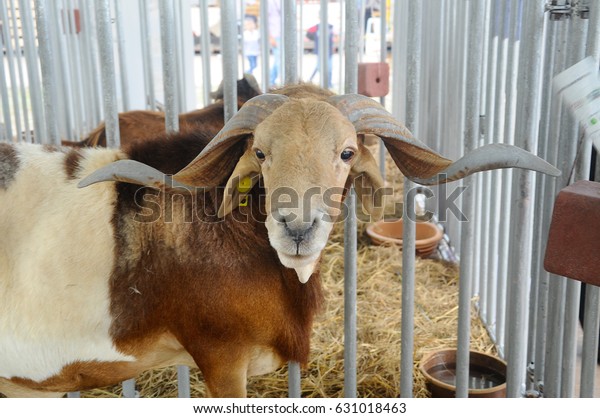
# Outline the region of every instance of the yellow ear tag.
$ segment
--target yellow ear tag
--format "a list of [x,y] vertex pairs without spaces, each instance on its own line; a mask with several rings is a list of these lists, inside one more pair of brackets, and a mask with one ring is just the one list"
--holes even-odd
[[243,193],[248,193],[252,188],[252,180],[250,177],[246,177],[242,179],[238,182],[237,188],[238,192]]
[[[252,180],[250,177],[246,177],[242,179],[241,179],[237,186],[237,189],[239,193],[247,194],[252,188]],[[244,195],[244,198],[240,201],[239,206],[243,206],[244,207],[248,205],[248,197]]]

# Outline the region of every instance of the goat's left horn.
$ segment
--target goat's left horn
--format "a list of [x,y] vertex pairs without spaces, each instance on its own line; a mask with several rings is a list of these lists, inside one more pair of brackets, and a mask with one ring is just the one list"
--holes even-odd
[[206,186],[218,186],[229,176],[243,151],[241,147],[237,153],[229,150],[243,137],[254,132],[255,128],[259,124],[275,110],[289,100],[287,96],[275,94],[262,94],[247,101],[193,161],[173,176],[174,180],[187,184]]
[[353,123],[357,134],[373,134],[381,137],[396,164],[403,174],[413,181],[421,184],[430,185],[458,180],[477,172],[502,168],[522,168],[536,171],[554,176],[560,175],[560,171],[542,159],[518,147],[501,144],[488,145],[477,149],[469,153],[454,163],[438,154],[412,136],[411,132],[378,103],[371,99],[357,94],[348,94],[329,97],[328,101],[337,108]]

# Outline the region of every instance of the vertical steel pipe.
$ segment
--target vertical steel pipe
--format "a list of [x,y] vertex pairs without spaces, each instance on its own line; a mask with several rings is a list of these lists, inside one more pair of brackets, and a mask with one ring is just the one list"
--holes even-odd
[[596,286],[587,285],[585,299],[584,330],[584,334],[582,352],[582,362],[580,390],[580,397],[594,397],[595,389],[595,373],[597,366],[600,320],[600,288]]
[[[12,141],[13,137],[12,118],[11,113],[8,90],[7,78],[6,78],[4,62],[2,62],[0,66],[0,92],[2,107],[3,121],[4,131],[3,136],[6,141]],[[4,46],[3,40],[0,36],[0,49]]]
[[115,67],[114,63],[112,30],[110,16],[110,4],[109,0],[95,0],[96,15],[97,21],[97,33],[101,67],[103,98],[103,103],[105,119],[107,148],[119,148],[120,144],[119,124],[116,91]]
[[56,115],[56,109],[58,105],[53,64],[54,58],[50,37],[49,14],[46,0],[35,0],[35,8],[40,61],[41,67],[43,90],[43,97],[46,129],[45,130],[45,135],[42,139],[42,143],[60,145],[60,138]]
[[[462,210],[468,221],[462,224],[461,235],[461,246],[459,292],[458,329],[456,376],[456,397],[467,397],[469,388],[469,363],[471,296],[474,234],[474,221],[475,197],[472,177],[464,180],[463,184],[466,188],[463,194]],[[464,150],[466,154],[476,148],[479,137],[480,83],[482,68],[483,46],[480,41],[483,35],[485,11],[485,3],[480,1],[470,1],[468,37],[469,45],[466,71],[467,75],[466,94],[466,102]]]
[[140,20],[140,32],[141,42],[142,62],[144,71],[145,99],[147,109],[155,109],[156,104],[154,82],[152,67],[152,62],[149,43],[150,43],[148,8],[147,0],[139,0]]
[[223,85],[224,103],[225,121],[229,120],[237,111],[237,92],[236,83],[238,72],[238,55],[237,32],[237,21],[235,0],[224,0],[221,4],[221,19],[222,25],[221,42],[223,77]]
[[66,51],[66,25],[67,21],[61,13],[61,1],[54,1],[49,4],[49,24],[54,28],[53,35],[56,56],[55,63],[55,75],[58,77],[53,81],[59,85],[57,87],[61,93],[58,97],[60,105],[58,109],[59,133],[69,139],[73,138],[74,128],[74,109],[72,97],[72,79]]
[[[577,353],[577,335],[579,304],[581,283],[573,280],[567,280],[565,300],[565,332],[563,338],[563,349],[561,397],[573,397],[575,385],[575,368]],[[580,61],[584,58],[586,46],[588,21],[587,19],[582,19],[578,16],[574,16],[571,20],[571,29],[567,59],[567,66],[571,66]],[[578,142],[580,135],[579,123],[569,114],[569,135],[561,139],[573,145],[570,146],[570,152],[564,156],[570,160],[569,164],[572,168],[575,163],[576,165]],[[565,186],[572,180],[570,179],[562,185]]]
[[[498,269],[498,286],[496,307],[497,307],[496,317],[495,340],[500,352],[504,354],[505,327],[507,311],[506,306],[507,281],[509,261],[509,248],[510,216],[512,204],[510,197],[512,193],[512,170],[502,170],[502,199],[500,211],[501,215],[500,237],[498,255],[499,262]],[[499,138],[506,144],[514,144],[514,135],[516,116],[517,88],[517,78],[519,65],[520,35],[522,8],[522,0],[511,0],[510,28],[509,41],[509,50],[507,68],[506,93],[506,114],[504,132],[504,138]]]
[[159,0],[161,42],[162,64],[164,99],[165,111],[165,122],[167,132],[175,132],[179,130],[179,114],[177,92],[177,81],[176,52],[174,7],[173,3],[167,0]]
[[[488,245],[488,270],[486,275],[489,282],[487,296],[487,313],[486,322],[487,326],[495,335],[497,320],[497,301],[499,277],[498,278],[499,262],[498,256],[500,241],[500,220],[503,215],[501,211],[502,195],[502,171],[495,171],[490,173],[491,184],[490,191],[490,209],[489,216],[490,231]],[[495,98],[493,122],[493,136],[489,140],[494,143],[501,143],[504,139],[504,134],[506,110],[506,99],[505,95],[507,71],[510,9],[510,0],[501,0],[500,5],[500,15],[498,21],[498,29],[497,68],[495,91]]]
[[[527,300],[531,262],[531,250],[533,215],[532,195],[534,197],[534,174],[523,169],[516,176],[516,201],[511,234],[513,241],[511,257],[514,266],[509,279],[510,298],[508,331],[511,337],[507,347],[508,368],[507,373],[507,397],[522,397],[525,387],[524,383],[526,366],[527,316],[528,311]],[[519,145],[524,149],[535,152],[537,145],[539,114],[539,104],[541,92],[541,81],[544,23],[544,0],[537,0],[524,3],[524,35],[524,43],[520,56],[520,62],[524,65],[520,66],[517,90],[524,92],[517,103],[518,117],[515,137],[524,139]]]
[[25,78],[23,74],[23,67],[21,58],[22,54],[20,42],[17,39],[22,39],[23,34],[21,30],[17,31],[17,18],[16,5],[15,7],[16,0],[11,1],[11,12],[13,29],[13,33],[19,33],[19,37],[16,37],[16,49],[17,61],[16,59],[17,67],[17,71],[19,79],[19,84],[21,108],[23,116],[24,131],[24,135],[21,136],[21,140],[25,140],[28,144],[32,142],[30,125],[29,121],[30,117],[30,112],[27,103],[27,97],[25,85]]
[[124,111],[130,110],[129,91],[128,74],[125,62],[127,54],[125,36],[123,25],[123,17],[121,13],[120,4],[119,0],[114,2],[115,8],[115,18],[117,30],[118,50],[120,73],[120,81],[122,105]]
[[[123,381],[122,384],[122,389],[123,397],[128,398],[135,398],[139,397],[139,393],[136,390],[135,383],[135,379],[128,379],[130,380]],[[119,1],[115,2],[116,3]]]
[[[405,179],[404,184],[403,242],[402,261],[402,312],[401,335],[401,385],[400,392],[402,397],[413,397],[413,361],[414,339],[414,301],[415,279],[415,246],[416,226],[414,217],[415,211],[415,203],[409,192],[415,185],[409,180]],[[407,41],[408,49],[406,105],[406,126],[418,138],[420,78],[421,67],[422,13],[422,3],[410,1],[408,5],[408,16],[409,20]]]
[[[344,368],[345,372],[344,383],[344,397],[356,397],[357,377],[357,364],[356,360],[357,348],[356,322],[357,318],[356,296],[357,290],[357,236],[356,203],[355,191],[351,189],[346,199],[347,212],[345,221],[344,244]],[[356,93],[358,89],[357,59],[358,53],[358,13],[356,1],[346,1],[346,16],[345,25],[346,31],[345,46],[345,94]]]
[[282,5],[283,23],[282,28],[283,50],[283,58],[284,84],[296,83],[299,79],[298,74],[298,47],[296,33],[297,35],[297,18],[295,0],[282,0]]
[[319,45],[315,45],[319,52],[317,59],[317,65],[319,72],[320,86],[326,89],[331,87],[329,84],[329,80],[327,74],[329,74],[329,40],[329,25],[328,8],[329,0],[320,0],[320,20],[318,38]]
[[24,44],[24,51],[27,69],[27,73],[29,84],[30,101],[33,115],[34,135],[35,142],[45,142],[46,134],[44,127],[45,125],[42,91],[38,63],[38,48],[36,44],[31,11],[31,3],[26,0],[19,0],[19,6]]
[[[179,110],[177,92],[177,71],[176,54],[175,29],[174,5],[168,0],[159,0],[160,22],[162,63],[165,110],[165,127],[167,132],[177,132],[179,129]],[[178,397],[183,398],[189,398],[191,394],[189,378],[189,368],[186,366],[177,366],[178,384]]]
[[[199,4],[200,13],[201,33],[200,35],[201,47],[203,90],[203,105],[207,106],[211,103],[211,98],[210,94],[212,89],[211,80],[211,65],[210,60],[211,56],[210,35],[210,31],[208,17],[208,0],[201,0]],[[261,2],[261,12],[264,4],[266,2]]]
[[[584,324],[584,335],[582,353],[582,359],[581,388],[580,397],[594,397],[596,363],[598,354],[600,319],[600,288],[596,286],[591,286],[586,286]],[[590,10],[587,48],[586,55],[594,57],[597,68],[600,63],[600,8],[596,2],[591,5]],[[583,159],[589,161],[589,156],[583,154]],[[585,178],[582,174],[580,178]]]
[[[380,62],[385,63],[387,59],[387,4],[385,4],[381,7],[380,16],[381,23],[380,28]],[[382,140],[379,140],[379,166],[381,175],[384,180],[386,177],[385,166],[387,151]],[[384,108],[386,103],[384,95],[380,99],[380,103]]]
[[261,81],[263,91],[267,92],[269,90],[270,60],[270,46],[269,19],[269,5],[270,1],[261,1],[259,6],[260,20],[260,25],[259,29],[260,33],[261,55]]
[[[18,93],[19,89],[19,81],[17,78],[15,68],[15,63],[20,53],[15,58],[15,54],[19,48],[17,35],[12,43],[9,28],[10,30],[10,22],[8,18],[7,7],[4,1],[0,5],[0,21],[4,21],[0,34],[4,38],[5,57],[11,84],[12,114],[15,127],[17,140],[21,140],[22,133],[21,118],[21,112]],[[2,61],[2,65],[4,65],[4,58]],[[16,34],[16,27],[14,27],[15,32]]]

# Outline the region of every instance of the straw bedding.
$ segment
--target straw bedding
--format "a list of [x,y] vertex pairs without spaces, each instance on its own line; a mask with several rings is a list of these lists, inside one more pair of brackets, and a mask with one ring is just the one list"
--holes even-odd
[[[402,252],[398,246],[373,246],[364,232],[367,224],[359,221],[358,227],[357,346],[357,388],[359,397],[399,397],[400,369]],[[337,224],[323,255],[321,271],[326,300],[324,310],[316,317],[311,344],[311,361],[302,372],[302,397],[343,397],[344,364],[343,225]],[[440,260],[416,258],[414,333],[414,397],[429,397],[424,380],[417,367],[419,361],[425,353],[440,348],[456,347],[458,292],[458,267]],[[146,372],[136,382],[141,397],[177,397],[177,379],[175,367]],[[287,367],[274,373],[251,378],[248,383],[248,397],[287,397]],[[495,353],[494,347],[474,309],[472,309],[471,348],[488,353]],[[388,205],[396,204],[401,194],[402,183],[397,169],[388,165],[388,180],[397,193]],[[196,370],[191,370],[191,394],[195,397],[206,396],[201,374]],[[121,396],[121,386],[82,392],[85,397],[106,397]]]

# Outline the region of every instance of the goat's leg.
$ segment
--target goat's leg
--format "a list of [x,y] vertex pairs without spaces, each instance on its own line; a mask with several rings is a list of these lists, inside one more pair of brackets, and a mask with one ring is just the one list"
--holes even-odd
[[208,354],[205,350],[199,358],[194,357],[197,364],[203,374],[210,397],[246,397],[247,391],[246,392],[248,360],[247,356],[237,350],[231,350],[231,346],[224,349],[211,350]]

